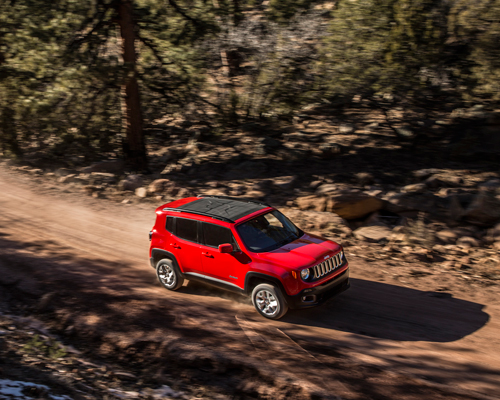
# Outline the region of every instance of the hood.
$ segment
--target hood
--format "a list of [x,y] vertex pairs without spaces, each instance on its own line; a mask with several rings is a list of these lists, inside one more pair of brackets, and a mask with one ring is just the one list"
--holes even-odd
[[302,268],[313,265],[324,260],[324,257],[340,250],[341,246],[335,242],[311,235],[305,234],[300,238],[280,248],[273,251],[259,254],[259,258],[274,264],[285,265],[292,269]]

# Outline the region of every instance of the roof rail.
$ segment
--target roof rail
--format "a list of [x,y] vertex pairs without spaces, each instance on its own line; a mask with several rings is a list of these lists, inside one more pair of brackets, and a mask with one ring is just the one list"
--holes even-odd
[[225,222],[229,222],[232,223],[236,221],[231,220],[231,219],[219,216],[215,216],[209,213],[207,213],[199,211],[194,211],[175,208],[167,207],[162,209],[164,210],[162,211],[170,211],[175,212],[192,214],[206,216],[214,219],[221,220]]
[[256,200],[245,198],[239,198],[227,196],[211,195],[198,195],[195,197],[204,198],[215,198],[231,200],[236,201],[251,203],[257,204],[269,207],[273,207],[272,206],[264,202]]

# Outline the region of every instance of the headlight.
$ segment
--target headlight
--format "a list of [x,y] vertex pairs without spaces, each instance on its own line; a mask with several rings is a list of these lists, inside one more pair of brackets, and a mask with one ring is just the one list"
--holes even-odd
[[305,280],[307,280],[309,278],[310,274],[310,270],[308,268],[303,270],[302,270],[300,274],[302,279]]

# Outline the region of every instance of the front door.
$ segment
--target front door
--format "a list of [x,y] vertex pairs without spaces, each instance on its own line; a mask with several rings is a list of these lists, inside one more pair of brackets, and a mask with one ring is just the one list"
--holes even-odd
[[[231,286],[236,286],[242,289],[244,288],[244,281],[247,267],[239,261],[239,250],[236,242],[230,229],[219,225],[204,222],[202,225],[202,238],[200,246],[201,252],[201,257],[204,274],[208,277],[228,284]],[[232,244],[235,251],[232,253],[220,253],[217,247],[221,244]]]

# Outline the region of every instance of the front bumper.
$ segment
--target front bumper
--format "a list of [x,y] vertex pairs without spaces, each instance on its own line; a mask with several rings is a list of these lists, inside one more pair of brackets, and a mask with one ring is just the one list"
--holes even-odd
[[296,309],[313,307],[323,303],[329,299],[337,295],[346,290],[350,287],[349,278],[349,268],[348,268],[331,280],[321,285],[312,288],[306,289],[295,295],[291,296],[285,294],[285,298],[288,305],[291,309]]

